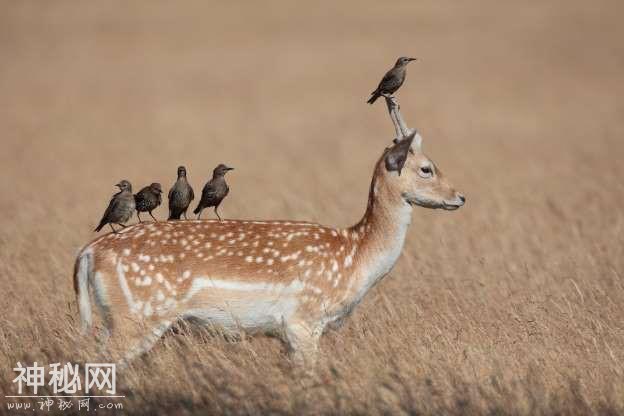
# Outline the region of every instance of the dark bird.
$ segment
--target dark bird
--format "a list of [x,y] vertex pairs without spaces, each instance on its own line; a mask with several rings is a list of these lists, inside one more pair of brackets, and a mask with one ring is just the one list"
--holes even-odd
[[143,188],[136,194],[134,196],[137,214],[140,223],[142,222],[139,213],[142,212],[148,212],[151,217],[156,221],[158,220],[153,216],[152,211],[160,205],[162,201],[162,189],[160,183],[152,183],[152,184]]
[[223,164],[220,164],[214,169],[212,179],[208,182],[207,182],[203,189],[201,199],[197,207],[194,211],[195,215],[197,213],[200,220],[201,212],[204,208],[213,207],[217,216],[221,221],[221,218],[218,213],[218,208],[223,199],[229,194],[229,188],[225,180],[225,175],[227,171],[233,170],[234,169]]
[[115,234],[117,232],[112,225],[115,224],[125,227],[124,223],[126,223],[132,216],[135,210],[135,200],[132,191],[132,187],[129,181],[123,180],[114,186],[120,187],[120,192],[114,194],[98,226],[94,231],[99,232],[108,223]]
[[182,213],[187,220],[186,213],[191,202],[194,198],[194,193],[192,188],[189,184],[186,176],[187,172],[185,166],[180,166],[177,171],[178,177],[172,188],[170,190],[168,195],[169,203],[169,220],[180,220]]
[[367,103],[372,104],[381,96],[389,96],[395,93],[402,85],[406,76],[406,67],[409,62],[416,60],[416,58],[400,57],[396,62],[393,68],[387,72],[380,82],[376,90],[373,91]]

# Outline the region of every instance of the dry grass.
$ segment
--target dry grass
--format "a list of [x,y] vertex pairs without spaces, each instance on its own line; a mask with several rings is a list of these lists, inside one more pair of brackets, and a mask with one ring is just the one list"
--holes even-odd
[[388,65],[401,53],[419,56],[400,95],[404,116],[424,134],[426,150],[469,199],[465,208],[453,213],[417,209],[402,258],[391,275],[373,290],[342,329],[324,336],[318,376],[305,380],[292,371],[277,340],[259,337],[234,343],[202,333],[169,335],[119,380],[126,412],[173,414],[234,413],[318,414],[322,413],[503,414],[608,414],[624,412],[624,105],[624,31],[621,2],[534,2],[528,5],[491,1],[457,3],[428,2],[271,5],[99,2],[5,2],[0,19],[0,277],[0,395],[10,394],[15,362],[85,361],[93,352],[93,341],[78,337],[70,271],[77,250],[88,241],[117,180],[127,177],[136,187],[158,179],[168,188],[180,163],[186,164],[196,190],[221,160],[238,168],[229,178],[232,191],[222,210],[227,217],[308,219],[335,226],[352,223],[362,214],[373,164],[393,132],[382,104],[368,107],[364,100]]

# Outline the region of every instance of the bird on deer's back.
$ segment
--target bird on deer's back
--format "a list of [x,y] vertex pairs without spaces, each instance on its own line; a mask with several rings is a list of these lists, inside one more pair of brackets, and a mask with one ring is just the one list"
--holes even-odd
[[160,183],[153,183],[143,188],[134,196],[137,214],[140,223],[141,221],[142,223],[139,212],[148,212],[151,217],[156,221],[158,220],[153,216],[152,211],[160,205],[162,201],[162,188]]
[[99,232],[108,223],[113,231],[113,232],[117,232],[112,224],[116,224],[125,227],[125,223],[131,218],[135,210],[135,200],[132,191],[132,186],[128,180],[123,180],[115,185],[121,190],[118,193],[114,194],[99,224],[94,231]]
[[194,198],[194,192],[187,179],[187,169],[183,166],[179,166],[178,168],[176,181],[170,190],[168,195],[169,205],[169,213],[168,220],[179,220],[183,214],[187,220],[186,213],[191,202]]
[[213,171],[213,175],[211,180],[207,182],[202,191],[202,195],[199,204],[193,212],[198,215],[198,219],[200,219],[201,213],[204,208],[213,207],[218,219],[222,220],[218,212],[218,207],[229,192],[229,188],[225,180],[225,174],[229,171],[234,169],[223,164],[219,164]]

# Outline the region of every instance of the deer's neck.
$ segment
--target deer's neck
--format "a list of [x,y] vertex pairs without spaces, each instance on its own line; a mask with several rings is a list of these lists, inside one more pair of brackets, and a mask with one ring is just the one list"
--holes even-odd
[[351,294],[355,302],[359,302],[366,292],[386,275],[394,266],[402,250],[411,219],[412,207],[404,201],[403,197],[389,186],[382,179],[373,178],[369,194],[368,206],[362,220],[349,229],[349,234],[357,238],[352,238],[354,254],[354,269],[352,277]]

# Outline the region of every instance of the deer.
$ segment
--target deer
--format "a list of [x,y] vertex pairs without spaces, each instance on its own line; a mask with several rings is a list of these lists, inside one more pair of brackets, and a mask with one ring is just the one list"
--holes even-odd
[[456,210],[464,205],[465,197],[454,189],[440,170],[422,151],[422,138],[416,129],[407,128],[395,96],[386,96],[386,102],[396,135],[392,144],[385,148],[375,165],[364,215],[356,224],[345,228],[329,227],[310,222],[279,220],[195,220],[146,223],[129,226],[120,232],[104,235],[87,244],[78,254],[74,270],[74,286],[83,333],[93,327],[91,297],[103,322],[103,345],[119,345],[118,365],[125,368],[137,357],[147,352],[178,321],[190,321],[236,334],[274,334],[284,342],[295,365],[315,365],[319,354],[319,339],[327,329],[338,327],[362,300],[366,294],[392,270],[400,255],[415,206],[433,209]]

